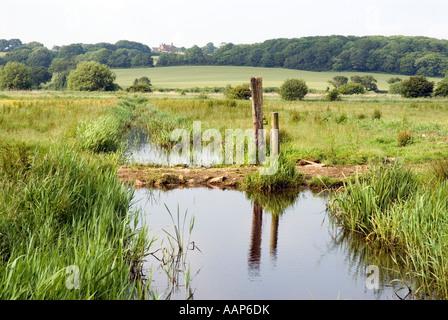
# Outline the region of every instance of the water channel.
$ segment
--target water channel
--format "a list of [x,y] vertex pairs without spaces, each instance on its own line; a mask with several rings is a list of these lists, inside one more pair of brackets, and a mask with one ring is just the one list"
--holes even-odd
[[[166,191],[153,189],[137,189],[134,194],[133,208],[140,211],[143,223],[149,228],[149,234],[157,239],[151,247],[152,254],[148,256],[144,264],[144,273],[151,282],[151,286],[161,299],[267,299],[388,299],[413,298],[407,295],[408,290],[401,280],[393,281],[404,278],[388,254],[375,251],[364,242],[347,235],[330,221],[326,208],[328,193],[318,193],[308,190],[285,192],[281,194],[250,194],[238,191],[201,188],[184,188]],[[176,286],[167,274],[168,265],[160,249],[170,247],[167,233],[174,234],[174,225],[178,225],[180,230],[189,241],[184,244],[183,259],[177,275]],[[134,145],[133,155],[153,163],[166,164],[155,147],[145,141]],[[189,223],[192,216],[196,220],[190,236]],[[186,228],[180,227],[185,217]],[[181,219],[177,224],[177,213]],[[186,286],[185,277],[189,280]]]

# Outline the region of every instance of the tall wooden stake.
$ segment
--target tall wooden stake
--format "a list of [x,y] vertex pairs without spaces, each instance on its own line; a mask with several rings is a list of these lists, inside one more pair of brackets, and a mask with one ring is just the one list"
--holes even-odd
[[[259,129],[263,129],[263,98],[262,77],[250,77],[250,87],[252,98],[253,129],[254,127],[256,153],[258,154],[258,150],[264,146],[264,137]],[[257,156],[257,163],[259,163],[259,160]]]
[[[273,139],[271,143],[271,154],[275,154],[278,155],[280,151],[279,148],[280,148],[279,139],[278,141],[279,136],[277,133],[277,139]],[[272,129],[280,130],[279,129],[279,125],[278,112],[272,112],[271,115],[271,123]]]

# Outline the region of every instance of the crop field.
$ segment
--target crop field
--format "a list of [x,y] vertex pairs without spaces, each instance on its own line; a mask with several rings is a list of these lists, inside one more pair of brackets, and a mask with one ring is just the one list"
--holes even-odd
[[[342,75],[349,78],[354,75],[362,75],[371,74],[376,79],[379,90],[388,90],[389,84],[385,81],[394,76],[400,77],[404,80],[408,76],[404,76],[389,74],[378,74],[354,72],[318,72],[304,71],[280,68],[245,67],[223,66],[178,66],[174,67],[167,67],[124,69],[113,69],[117,76],[116,82],[124,89],[132,85],[134,79],[144,76],[149,77],[154,88],[178,88],[183,89],[197,87],[201,88],[206,87],[225,87],[228,83],[233,86],[249,82],[250,77],[263,77],[263,87],[279,87],[286,78],[301,78],[305,80],[309,88],[320,91],[325,90],[329,87],[328,80],[330,80],[335,76]],[[436,78],[428,78],[436,82],[441,79]]]

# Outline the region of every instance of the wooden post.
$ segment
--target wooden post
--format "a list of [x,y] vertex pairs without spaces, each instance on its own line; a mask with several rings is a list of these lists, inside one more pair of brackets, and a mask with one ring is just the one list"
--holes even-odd
[[[264,136],[261,134],[259,134],[259,129],[263,129],[263,99],[262,78],[260,77],[250,77],[250,87],[252,99],[252,106],[253,124],[255,139],[255,148],[256,154],[258,154],[258,150],[263,147],[264,141]],[[257,163],[259,163],[259,160],[257,156]]]
[[[277,139],[273,139],[271,142],[271,154],[278,155],[280,151],[279,148],[279,139],[278,141],[279,136],[277,133]],[[272,112],[271,115],[271,121],[272,129],[280,130],[279,129],[279,123],[278,116],[278,112]]]

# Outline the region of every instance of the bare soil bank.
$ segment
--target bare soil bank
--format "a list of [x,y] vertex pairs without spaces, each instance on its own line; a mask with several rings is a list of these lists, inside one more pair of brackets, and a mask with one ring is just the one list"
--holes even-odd
[[[224,189],[240,189],[245,180],[247,174],[256,173],[259,168],[255,166],[239,167],[211,168],[196,168],[174,167],[170,168],[164,167],[132,166],[121,166],[118,171],[118,176],[121,181],[127,185],[133,185],[136,189],[145,187],[165,189],[183,187],[204,187]],[[341,166],[333,167],[307,160],[299,160],[296,167],[298,171],[306,175],[306,181],[310,181],[314,177],[327,177],[342,180],[349,176],[359,173],[363,173],[367,170],[367,166]]]

